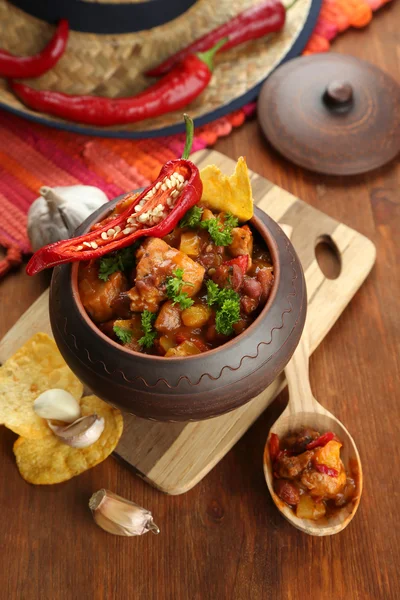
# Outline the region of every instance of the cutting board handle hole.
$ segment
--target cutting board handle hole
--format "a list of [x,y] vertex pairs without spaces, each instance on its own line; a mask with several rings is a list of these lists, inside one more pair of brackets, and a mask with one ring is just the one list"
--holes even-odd
[[316,259],[321,270],[327,279],[337,279],[340,275],[342,267],[342,264],[340,252],[336,244],[329,235],[323,235],[316,239],[315,251]]

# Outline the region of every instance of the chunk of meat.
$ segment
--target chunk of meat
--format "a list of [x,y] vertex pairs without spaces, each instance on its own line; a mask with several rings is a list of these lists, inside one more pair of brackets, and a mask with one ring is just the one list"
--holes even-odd
[[150,238],[141,245],[136,254],[137,261],[136,278],[136,285],[128,293],[131,300],[131,310],[136,313],[145,310],[156,312],[160,304],[166,297],[166,279],[178,268],[183,269],[183,281],[190,285],[182,285],[182,292],[186,292],[191,297],[198,293],[202,285],[205,271],[203,267],[183,253],[176,249],[171,247],[159,238]]
[[215,269],[214,273],[211,276],[212,280],[221,288],[230,288],[236,291],[238,291],[242,285],[244,276],[242,271],[237,264],[230,265],[224,264]]
[[268,269],[262,269],[257,272],[256,276],[261,285],[262,289],[260,300],[261,304],[265,304],[270,294],[274,281],[274,276],[272,271]]
[[94,321],[98,323],[111,320],[116,314],[112,306],[113,301],[127,288],[127,282],[126,278],[121,271],[116,271],[109,276],[107,282],[98,278],[98,266],[90,261],[87,265],[80,265],[78,286],[81,300],[86,310]]
[[296,453],[301,453],[305,451],[308,444],[309,443],[320,436],[319,432],[316,431],[309,428],[304,428],[297,432],[290,435],[285,438],[284,443],[284,447]]
[[123,319],[127,319],[131,316],[130,305],[131,301],[127,291],[123,291],[111,302],[111,307],[115,316]]
[[313,469],[308,469],[303,472],[301,479],[301,483],[308,489],[311,496],[321,498],[335,498],[344,488],[346,484],[346,479],[347,479],[345,471],[342,464],[342,469],[337,477],[333,477],[324,473],[319,472]]
[[284,455],[277,459],[275,470],[279,476],[284,478],[291,479],[296,478],[302,471],[308,467],[312,458],[315,452],[311,450],[303,453],[297,456],[292,456]]
[[172,303],[172,301],[168,301],[163,304],[154,324],[154,328],[158,331],[163,333],[167,333],[177,329],[181,326],[181,310],[178,305]]
[[249,255],[248,267],[249,270],[251,266],[251,260],[253,248],[253,237],[252,233],[250,229],[247,225],[243,225],[245,226],[233,228],[231,233],[232,235],[232,242],[229,246],[229,250],[231,255],[235,257],[242,255]]

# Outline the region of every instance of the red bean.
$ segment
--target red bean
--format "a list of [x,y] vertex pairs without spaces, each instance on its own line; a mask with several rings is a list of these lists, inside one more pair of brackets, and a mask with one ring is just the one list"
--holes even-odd
[[292,506],[297,505],[300,499],[300,494],[298,488],[292,483],[283,479],[279,479],[274,482],[274,488],[275,492],[283,501]]
[[243,282],[242,289],[243,293],[253,299],[259,300],[262,292],[262,287],[260,282],[256,279],[249,277],[245,277]]
[[274,280],[274,276],[270,269],[263,269],[258,271],[256,276],[261,285],[262,289],[261,297],[260,299],[261,303],[265,304],[268,298],[272,288]]

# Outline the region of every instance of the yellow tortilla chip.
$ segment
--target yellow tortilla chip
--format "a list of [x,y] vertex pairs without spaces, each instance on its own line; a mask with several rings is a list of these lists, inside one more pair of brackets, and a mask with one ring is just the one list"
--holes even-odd
[[210,165],[201,170],[200,174],[203,185],[203,191],[201,202],[206,206],[215,212],[230,212],[242,222],[249,220],[253,215],[253,203],[251,185],[247,166],[245,158],[240,157],[236,165],[235,171],[233,175],[229,176],[224,175],[216,165]]
[[123,430],[123,419],[119,410],[110,406],[95,396],[88,396],[81,399],[81,406],[82,416],[97,414],[105,419],[105,427],[98,441],[86,448],[73,448],[63,443],[53,434],[41,439],[27,439],[21,436],[14,444],[13,449],[21,476],[28,482],[33,484],[48,485],[63,482],[95,466],[107,458],[113,451],[117,445]]
[[43,392],[52,388],[61,388],[71,393],[78,401],[81,397],[83,392],[83,386],[66,364],[57,348],[54,340],[44,333],[38,333],[29,340],[9,359],[0,368],[0,424],[3,424],[14,432],[27,438],[41,438],[49,435],[50,431],[45,421],[33,412],[33,401]]

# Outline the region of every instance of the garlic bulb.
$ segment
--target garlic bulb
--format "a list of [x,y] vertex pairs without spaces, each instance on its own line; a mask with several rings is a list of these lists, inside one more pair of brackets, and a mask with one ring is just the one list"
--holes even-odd
[[80,406],[76,399],[68,392],[62,389],[53,388],[45,391],[36,398],[33,405],[33,409],[36,414],[42,418],[62,421],[66,423],[71,423],[77,420],[81,415]]
[[114,535],[129,536],[138,536],[151,531],[156,534],[161,532],[153,520],[151,513],[147,510],[134,503],[123,498],[106,489],[101,489],[92,495],[89,502],[89,508],[91,509],[95,522],[104,530]]
[[75,185],[76,186],[58,187],[51,188],[44,185],[40,190],[41,196],[34,201],[28,212],[27,226],[29,239],[34,252],[43,246],[64,239],[68,239],[73,235],[76,228],[94,211],[109,200],[103,191],[93,186]]
[[71,424],[67,426],[53,424],[49,419],[48,424],[50,428],[60,441],[74,448],[84,448],[89,446],[96,442],[100,437],[104,429],[105,423],[104,418],[95,414],[82,417]]

